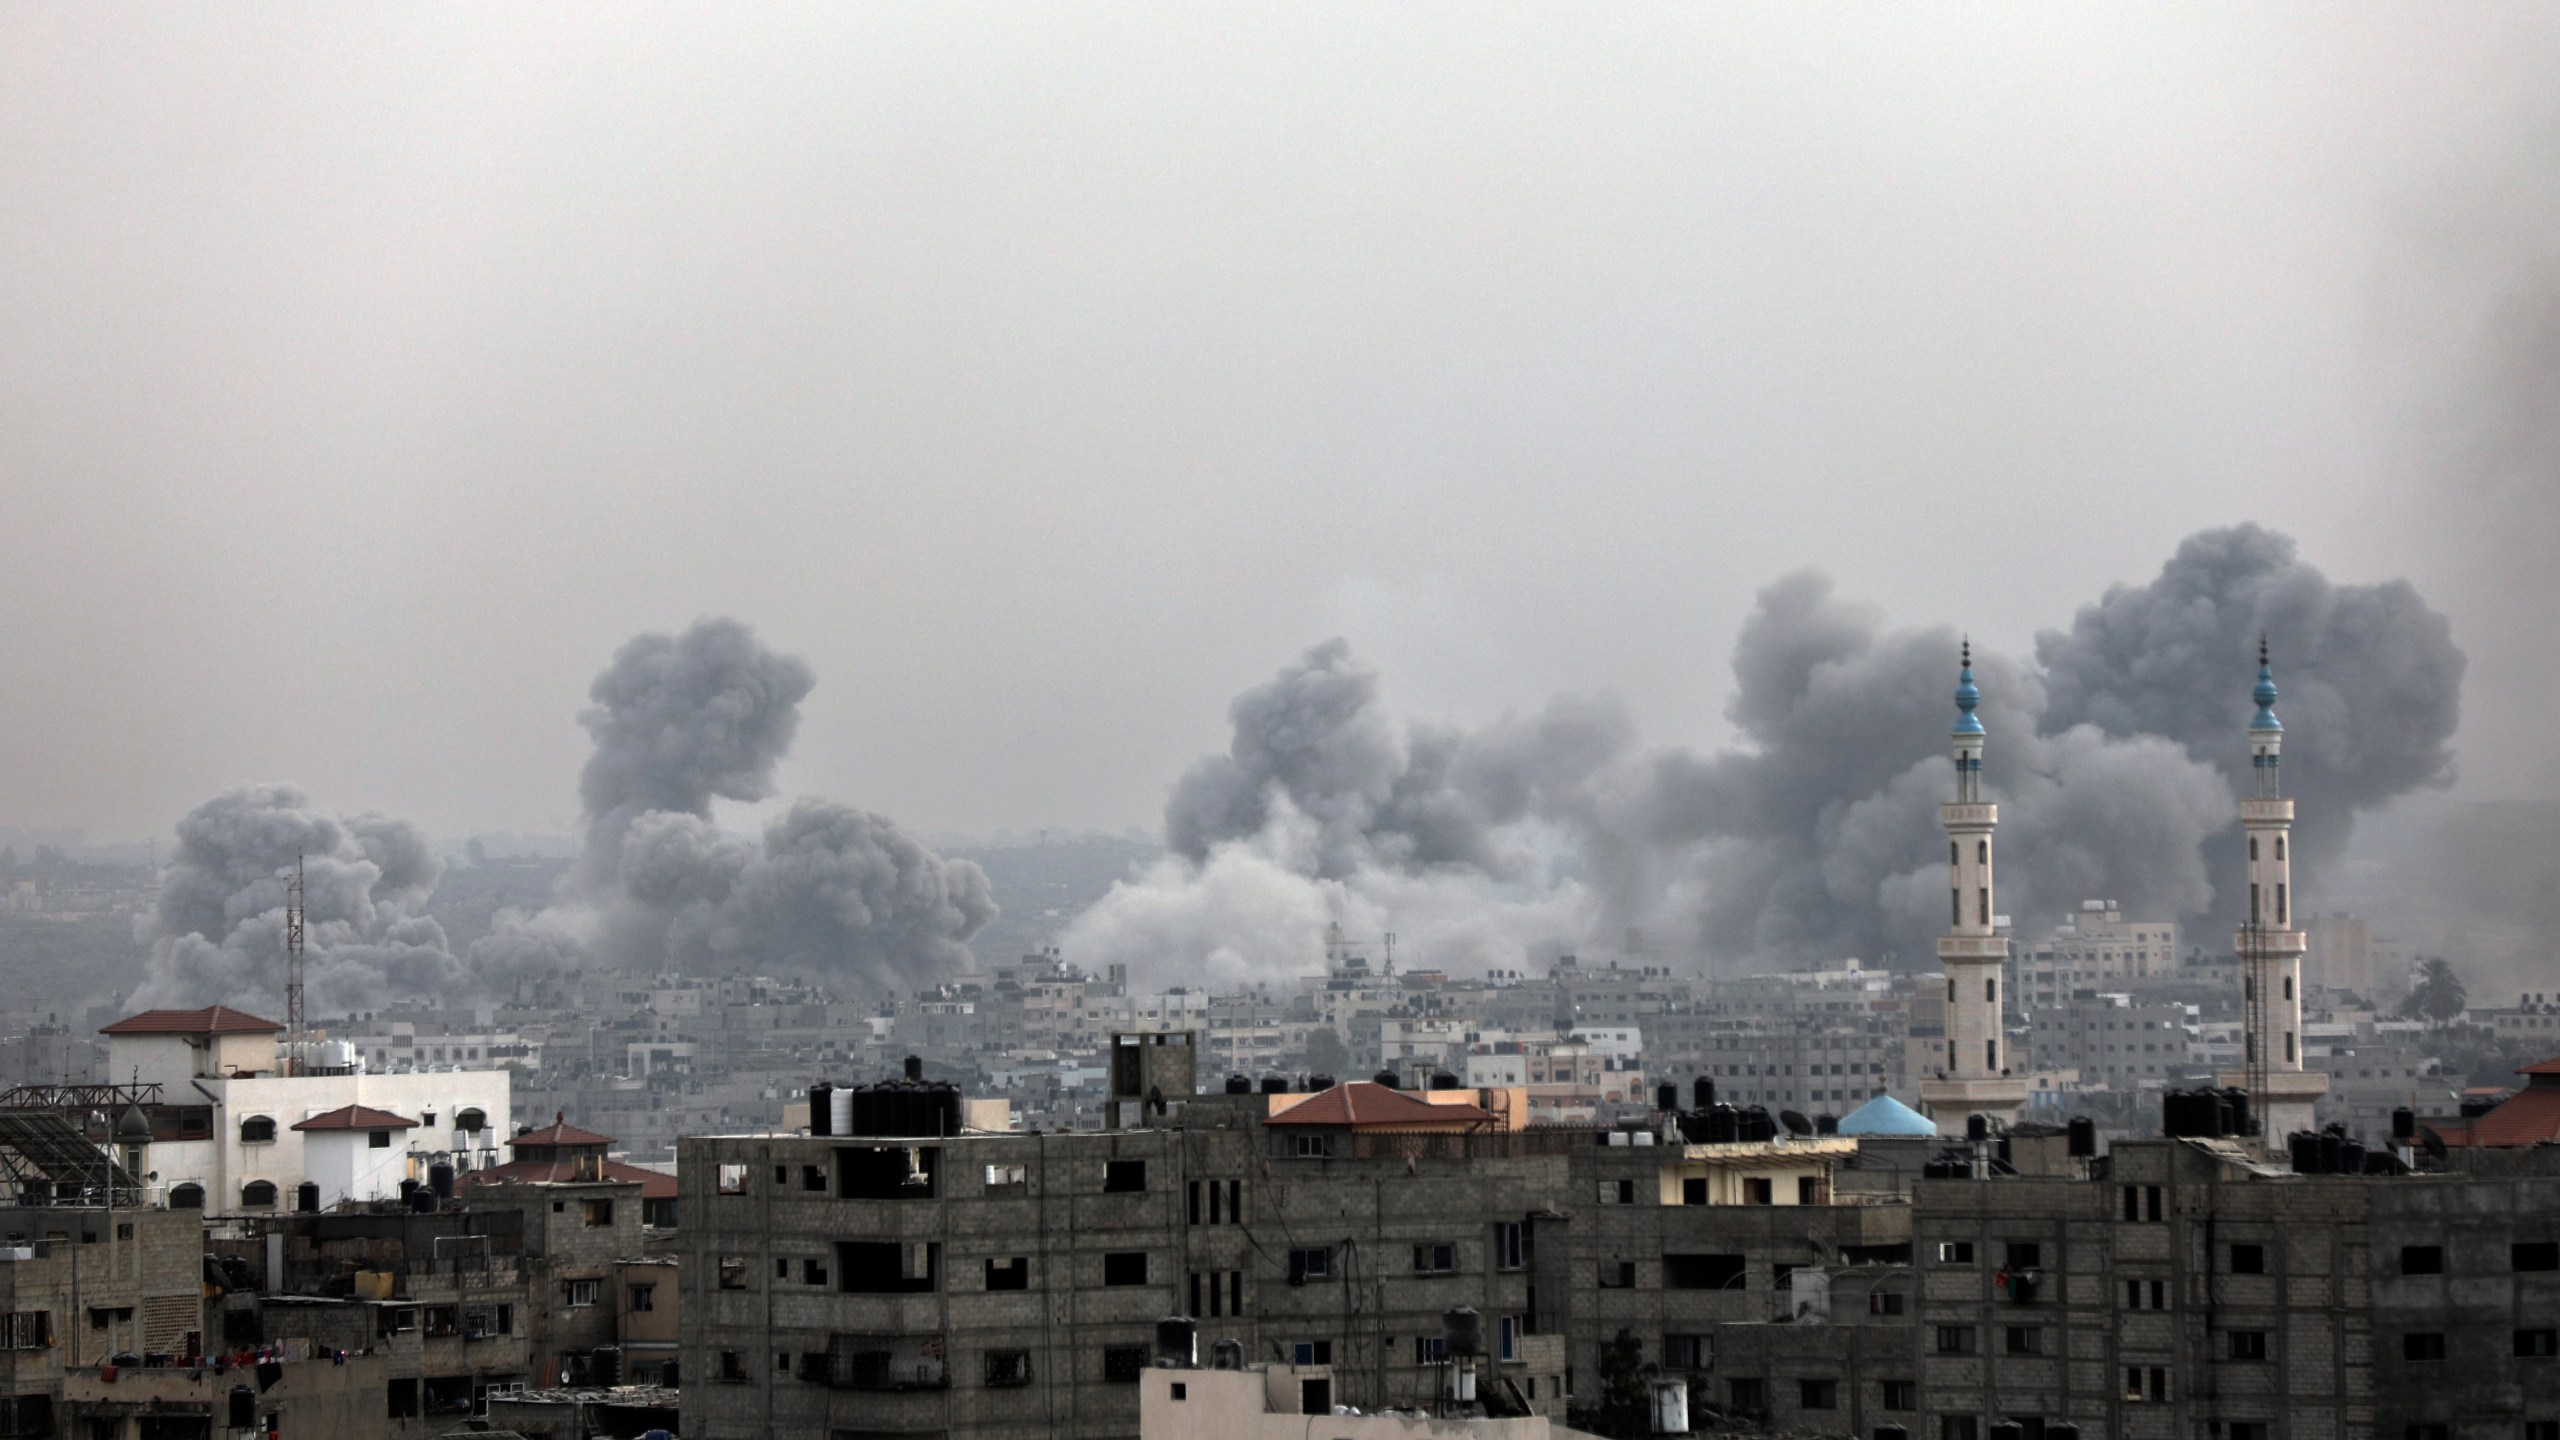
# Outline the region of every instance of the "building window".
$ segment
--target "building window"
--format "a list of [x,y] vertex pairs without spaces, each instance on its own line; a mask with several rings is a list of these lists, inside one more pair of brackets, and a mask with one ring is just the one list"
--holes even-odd
[[1146,1162],[1142,1160],[1114,1160],[1106,1162],[1104,1193],[1137,1193],[1146,1190]]
[[2010,1355],[2030,1356],[2042,1354],[2041,1329],[2037,1327],[2005,1326],[2005,1351]]
[[718,1167],[717,1184],[717,1193],[721,1195],[744,1195],[747,1189],[746,1183],[748,1167],[742,1164],[723,1164]]
[[2235,1244],[2230,1247],[2229,1271],[2236,1275],[2253,1275],[2265,1273],[2265,1250],[2261,1244]]
[[1940,1418],[1939,1440],[1979,1440],[1979,1425],[1976,1416],[1951,1416]]
[[990,1257],[984,1261],[985,1289],[991,1292],[1006,1291],[1025,1291],[1028,1287],[1028,1258],[1018,1256],[1000,1260]]
[[719,1357],[717,1379],[722,1383],[741,1384],[746,1382],[747,1377],[738,1351],[721,1351]]
[[205,1192],[203,1186],[191,1182],[179,1184],[171,1189],[168,1196],[168,1206],[173,1209],[184,1209],[201,1210],[204,1205]]
[[2560,1353],[2560,1330],[2544,1328],[2514,1331],[2514,1356],[2521,1358],[2550,1358]]
[[987,1189],[997,1189],[1026,1186],[1027,1182],[1027,1171],[1025,1165],[989,1165],[985,1167],[984,1184]]
[[1758,1414],[1768,1409],[1765,1382],[1758,1378],[1734,1378],[1727,1383],[1731,1409],[1748,1414]]
[[1288,1256],[1288,1277],[1291,1284],[1302,1284],[1311,1280],[1322,1280],[1329,1276],[1330,1249],[1324,1247],[1297,1247],[1290,1250]]
[[1977,1339],[1975,1330],[1968,1326],[1938,1326],[1935,1331],[1936,1353],[1955,1355],[1968,1355],[1976,1352]]
[[2415,1362],[2442,1361],[2446,1354],[2445,1335],[2440,1332],[2407,1332],[2402,1336],[2403,1361]]
[[633,1284],[628,1287],[629,1309],[636,1313],[654,1312],[654,1284]]
[[392,1142],[391,1132],[384,1130],[368,1131],[368,1148],[391,1148]]
[[1738,1254],[1665,1254],[1663,1258],[1664,1288],[1682,1290],[1739,1290],[1745,1287],[1746,1258]]
[[261,1180],[249,1182],[241,1188],[241,1205],[245,1208],[273,1207],[277,1200],[277,1186],[271,1182]]
[[1293,1364],[1300,1366],[1327,1365],[1331,1363],[1330,1340],[1294,1341],[1291,1352]]
[[572,1308],[592,1306],[598,1303],[600,1296],[600,1281],[596,1279],[571,1279],[563,1282],[563,1305]]
[[830,1187],[827,1173],[822,1166],[804,1164],[801,1168],[801,1187],[803,1191],[824,1194]]
[[586,1227],[593,1228],[609,1227],[613,1224],[614,1202],[608,1199],[589,1199],[582,1202],[583,1223]]
[[1662,1364],[1664,1369],[1689,1371],[1707,1369],[1710,1363],[1711,1352],[1708,1336],[1691,1333],[1666,1333],[1662,1338]]
[[2518,1272],[2560,1270],[2560,1243],[2550,1242],[2515,1243],[2511,1248],[2511,1266]]
[[1290,1153],[1295,1158],[1328,1158],[1330,1151],[1330,1137],[1325,1135],[1302,1135],[1290,1136],[1291,1146]]
[[1837,1382],[1830,1379],[1804,1379],[1799,1381],[1799,1408],[1805,1410],[1832,1410],[1837,1408]]
[[389,1380],[387,1391],[387,1416],[392,1419],[413,1418],[419,1416],[418,1382],[415,1378]]
[[1520,1222],[1498,1222],[1495,1227],[1496,1251],[1496,1268],[1506,1270],[1518,1270],[1526,1267],[1526,1247],[1525,1226]]
[[1446,1340],[1441,1336],[1416,1336],[1414,1343],[1414,1363],[1421,1366],[1439,1366],[1447,1363]]
[[1455,1244],[1439,1243],[1435,1244],[1420,1244],[1413,1247],[1415,1274],[1443,1275],[1455,1272]]
[[242,1143],[269,1143],[276,1139],[277,1123],[273,1117],[264,1115],[251,1115],[240,1122],[240,1139]]
[[2528,1420],[2524,1426],[2524,1440],[2560,1440],[2560,1420]]
[[717,1288],[725,1290],[745,1290],[746,1263],[743,1257],[722,1257],[718,1263]]
[[1769,1205],[1774,1203],[1773,1181],[1767,1177],[1745,1177],[1742,1181],[1743,1203],[1747,1205]]
[[2004,1249],[2004,1267],[2011,1271],[2037,1269],[2041,1267],[2041,1247],[2039,1242],[2013,1242],[2006,1242]]
[[802,1262],[802,1283],[822,1286],[828,1283],[829,1275],[825,1265],[821,1260],[804,1258]]
[[1148,1256],[1146,1252],[1107,1252],[1103,1258],[1103,1279],[1106,1286],[1121,1287],[1146,1285],[1148,1276]]
[[1880,1407],[1890,1411],[1908,1411],[1917,1408],[1917,1385],[1915,1380],[1885,1380],[1880,1383]]
[[2442,1274],[2443,1270],[2443,1252],[2440,1246],[2404,1246],[2401,1250],[2401,1273],[2405,1276]]
[[1014,1388],[1031,1384],[1031,1356],[1028,1350],[999,1350],[986,1352],[984,1359],[984,1385],[989,1388]]
[[2263,1361],[2267,1358],[2266,1345],[2266,1333],[2262,1331],[2243,1331],[2235,1330],[2226,1332],[2225,1358],[2236,1361]]
[[1878,1288],[1870,1290],[1868,1298],[1870,1314],[1878,1316],[1900,1316],[1906,1313],[1906,1296],[1901,1293]]
[[1635,1287],[1636,1267],[1634,1261],[1599,1261],[1597,1268],[1597,1286],[1604,1289],[1630,1289]]
[[0,1349],[21,1350],[44,1349],[53,1342],[49,1310],[12,1311],[0,1316]]
[[1974,1244],[1969,1241],[1947,1241],[1938,1243],[1937,1258],[1940,1264],[1974,1264]]
[[456,1112],[453,1121],[454,1128],[467,1134],[478,1134],[487,1128],[486,1112],[476,1107],[466,1107]]

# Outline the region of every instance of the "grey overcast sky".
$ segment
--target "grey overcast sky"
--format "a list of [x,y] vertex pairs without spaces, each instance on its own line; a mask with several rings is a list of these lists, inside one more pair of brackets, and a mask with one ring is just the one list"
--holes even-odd
[[2452,617],[2473,664],[2461,740],[2465,794],[2555,794],[2547,456],[2532,324],[2560,257],[2560,6],[2493,6],[334,6],[23,4],[0,14],[0,821],[139,837],[237,780],[296,779],[328,807],[406,812],[438,831],[574,828],[584,687],[628,635],[733,614],[819,674],[786,782],[941,830],[1152,824],[1179,769],[1225,741],[1228,698],[1327,635],[1348,636],[1406,712],[1477,721],[1572,688],[1624,694],[1658,741],[1718,741],[1734,630],[1759,585],[1811,563],[1892,612],[2019,648],[2201,527],[2254,519],[2293,534],[2334,580],[2409,577]]

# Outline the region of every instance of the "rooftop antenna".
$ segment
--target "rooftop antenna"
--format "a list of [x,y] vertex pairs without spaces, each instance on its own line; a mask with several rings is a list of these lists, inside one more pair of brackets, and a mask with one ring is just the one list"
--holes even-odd
[[289,1074],[301,1074],[300,1043],[305,1024],[304,955],[304,857],[298,854],[296,868],[286,887],[285,941],[286,953],[286,1022],[287,1040],[285,1071]]

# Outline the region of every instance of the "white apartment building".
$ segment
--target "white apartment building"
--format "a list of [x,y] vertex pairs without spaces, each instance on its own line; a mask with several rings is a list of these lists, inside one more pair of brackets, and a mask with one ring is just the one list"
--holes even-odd
[[2137,921],[2126,916],[2114,900],[2088,900],[2043,938],[2014,948],[2012,994],[2016,1005],[2028,1009],[2068,1004],[2077,991],[2107,988],[2128,979],[2172,973],[2178,967],[2179,929],[2175,922]]
[[304,1180],[321,1184],[320,1206],[396,1190],[399,1179],[428,1180],[431,1165],[451,1164],[457,1172],[497,1166],[512,1125],[510,1074],[501,1068],[372,1074],[345,1041],[306,1044],[314,1062],[289,1075],[278,1039],[282,1025],[226,1007],[147,1011],[107,1025],[110,1072],[122,1083],[160,1086],[145,1182],[174,1206],[226,1213],[266,1213],[290,1209]]

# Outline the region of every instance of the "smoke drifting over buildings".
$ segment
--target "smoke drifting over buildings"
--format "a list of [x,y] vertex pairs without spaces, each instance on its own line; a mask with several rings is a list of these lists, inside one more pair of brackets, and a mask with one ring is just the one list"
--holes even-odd
[[506,992],[593,961],[631,969],[754,970],[816,977],[849,991],[906,989],[966,963],[966,940],[996,915],[987,879],[974,863],[943,860],[884,817],[821,799],[800,799],[753,840],[721,832],[712,822],[713,801],[766,799],[815,678],[803,661],[768,650],[738,621],[709,618],[678,635],[643,634],[625,645],[594,683],[582,721],[596,742],[581,777],[586,843],[553,904],[537,913],[509,912],[459,960],[434,922],[414,913],[432,894],[441,868],[416,825],[375,814],[339,821],[289,786],[244,787],[207,803],[179,825],[180,848],[144,937],[154,945],[150,977],[136,1001],[167,1005],[224,1002],[272,1009],[282,989],[283,873],[304,856],[312,1003],[320,1014],[366,1008],[397,996],[455,1002]]
[[[1125,961],[1152,978],[1277,979],[1308,968],[1314,920],[1338,919],[1355,933],[1397,932],[1411,962],[1467,969],[1527,963],[1553,944],[1613,946],[1633,928],[1662,956],[1764,961],[1922,953],[1944,916],[1936,806],[1949,792],[1944,757],[1957,634],[1948,628],[1898,629],[1809,571],[1767,587],[1734,649],[1736,745],[1716,753],[1641,748],[1624,714],[1606,702],[1571,699],[1476,732],[1402,722],[1381,704],[1378,678],[1332,641],[1234,702],[1229,753],[1203,760],[1177,783],[1166,810],[1173,855],[1074,922],[1070,950]],[[2262,629],[2274,640],[2285,684],[2288,789],[2304,801],[2306,866],[2336,854],[2357,812],[2447,778],[2463,661],[2445,621],[2404,584],[2333,586],[2273,533],[2242,526],[2193,536],[2147,586],[2117,588],[2039,642],[2036,664],[1977,651],[1992,741],[1985,781],[2005,806],[2004,896],[2015,913],[2036,914],[2102,893],[2145,913],[2211,914],[2236,792],[2251,652]]]
[[370,813],[343,818],[316,807],[292,784],[239,786],[208,801],[182,819],[157,906],[138,928],[153,950],[148,976],[133,998],[138,1007],[227,1003],[273,1011],[282,996],[286,879],[298,861],[304,866],[308,987],[313,1006],[323,1012],[363,1009],[394,995],[461,999],[474,988],[435,921],[415,912],[432,893],[442,869],[422,831],[403,819]]

